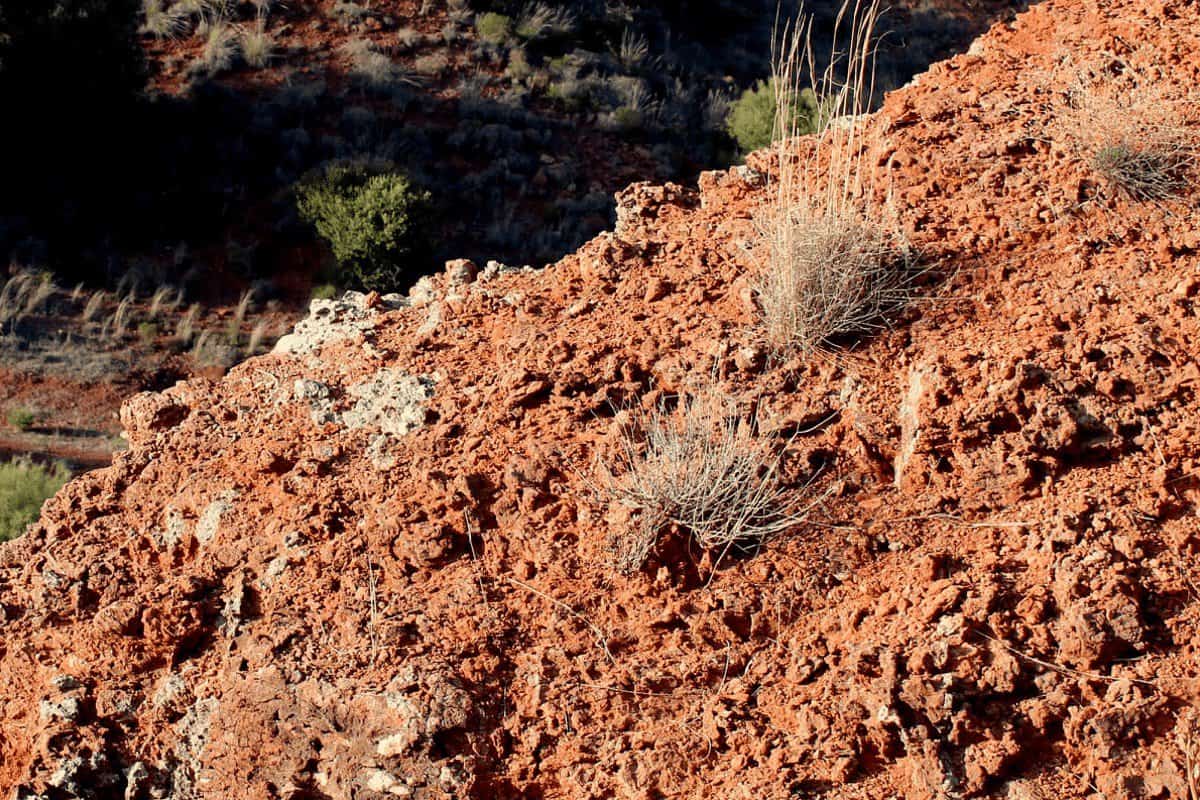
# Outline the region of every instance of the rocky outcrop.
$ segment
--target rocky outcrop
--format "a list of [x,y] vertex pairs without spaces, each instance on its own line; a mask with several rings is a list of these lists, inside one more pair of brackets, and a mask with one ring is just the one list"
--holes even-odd
[[[194,381],[130,400],[121,413],[130,447],[111,466],[69,483],[24,538],[0,548],[0,785],[5,796],[54,798],[825,797],[1187,798],[1196,684],[1200,409],[1197,405],[1197,193],[1161,207],[1096,195],[1089,167],[1045,128],[1063,53],[1080,63],[1119,57],[1156,71],[1171,98],[1183,98],[1200,77],[1200,11],[1192,4],[1049,0],[894,95],[865,124],[881,138],[894,209],[930,268],[922,299],[895,326],[850,352],[775,363],[764,357],[755,329],[756,234],[749,214],[769,189],[769,160],[702,177],[698,189],[636,185],[622,194],[618,228],[542,272],[456,262],[402,298],[359,295],[322,303],[275,352],[240,365],[218,382]],[[739,558],[666,549],[631,576],[615,571],[606,543],[621,521],[594,493],[588,464],[615,445],[614,409],[677,392],[693,374],[710,375],[757,411],[761,431],[787,450],[782,470],[799,503],[818,503],[806,524]]]

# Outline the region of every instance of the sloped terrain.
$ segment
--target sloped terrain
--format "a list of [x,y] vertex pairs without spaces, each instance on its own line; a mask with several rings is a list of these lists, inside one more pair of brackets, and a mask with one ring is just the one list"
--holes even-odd
[[[109,462],[119,397],[227,365],[243,356],[260,321],[268,342],[300,316],[310,296],[355,287],[356,275],[338,267],[328,247],[297,213],[293,185],[331,162],[367,160],[405,171],[434,200],[433,220],[421,230],[435,254],[407,259],[400,289],[454,256],[540,265],[557,259],[613,224],[613,192],[636,180],[693,180],[699,170],[735,161],[734,141],[724,128],[728,103],[766,73],[775,2],[703,3],[699,14],[685,3],[553,3],[380,0],[367,4],[326,0],[215,2],[191,0],[105,0],[113,5],[101,16],[119,28],[128,15],[127,38],[93,30],[28,45],[8,105],[32,124],[6,128],[13,160],[7,191],[0,197],[0,349],[0,421],[16,410],[37,413],[40,429],[31,434],[0,423],[0,451],[58,457],[92,465]],[[933,61],[963,50],[993,22],[1023,6],[1019,1],[900,3],[881,21],[879,88],[897,87]],[[103,41],[145,57],[145,74],[130,64],[120,72],[134,75],[119,103],[100,90],[117,82],[106,59],[75,60],[80,50],[100,55]],[[39,313],[6,321],[20,285],[28,298],[47,287]],[[230,342],[226,324],[247,298],[254,318],[240,342]],[[809,4],[821,36],[828,34],[838,3]],[[509,21],[508,31],[487,37],[478,26],[490,11]],[[134,313],[114,336],[111,321],[128,298]],[[88,304],[100,288],[114,293],[93,318]],[[87,127],[92,146],[80,150],[70,136]],[[176,299],[168,312],[155,313],[161,291]],[[537,16],[559,20],[536,31]]]
[[[127,401],[121,414],[131,446],[108,467],[69,483],[26,536],[0,548],[0,788],[19,797],[475,798],[723,797],[921,798],[989,795],[1014,798],[1188,797],[1197,683],[1200,415],[1196,399],[1200,246],[1194,192],[1169,204],[1134,203],[1108,192],[1054,122],[1076,65],[1105,74],[1137,69],[1175,103],[1200,80],[1200,11],[1194,3],[1048,0],[927,73],[860,124],[879,141],[892,204],[927,266],[923,298],[893,329],[848,352],[772,364],[757,346],[751,276],[760,268],[751,211],[766,198],[768,159],[702,177],[697,188],[636,184],[618,195],[618,226],[544,271],[477,270],[460,261],[404,298],[353,295],[322,303],[272,355],[248,360],[218,382],[196,380]],[[758,414],[759,428],[788,448],[784,471],[800,505],[820,500],[807,522],[752,553],[719,559],[667,540],[642,572],[619,574],[609,546],[628,521],[591,491],[590,463],[620,436],[613,409],[680,391],[690,375],[711,375]],[[1181,103],[1182,124],[1197,130],[1196,111]]]
[[[724,128],[729,102],[768,73],[775,2],[648,3],[380,0],[366,4],[327,1],[226,3],[229,34],[260,30],[272,44],[272,58],[260,65],[235,55],[213,66],[207,26],[189,15],[173,36],[142,35],[163,114],[150,124],[162,131],[138,153],[141,167],[157,152],[151,178],[165,249],[185,238],[207,271],[221,268],[229,240],[250,250],[243,270],[260,279],[316,270],[312,232],[297,220],[286,195],[291,182],[332,160],[367,159],[395,164],[431,194],[437,213],[427,232],[435,255],[542,265],[564,255],[612,224],[612,193],[634,180],[691,180],[700,170],[736,161],[736,146]],[[951,2],[901,2],[880,21],[879,86],[894,89],[933,62],[962,50],[993,22],[1024,6],[1017,0],[993,0],[966,6]],[[819,36],[829,38],[840,3],[816,2],[807,6]],[[536,34],[521,22],[537,9],[561,21]],[[433,263],[411,263],[409,282],[430,271]],[[489,16],[510,26],[490,35],[481,25]],[[793,14],[796,3],[783,3],[781,14]],[[150,0],[153,8],[186,5]],[[226,208],[230,194],[243,201]]]

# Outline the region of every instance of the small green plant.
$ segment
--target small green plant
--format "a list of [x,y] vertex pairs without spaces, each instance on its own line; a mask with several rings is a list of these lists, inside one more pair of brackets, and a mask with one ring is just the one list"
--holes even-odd
[[[777,122],[776,115],[777,91],[773,80],[758,83],[743,92],[741,96],[731,104],[726,119],[726,127],[744,153],[752,152],[771,144],[775,134]],[[806,88],[794,93],[792,120],[783,122],[783,129],[790,135],[804,135],[816,132],[821,129],[827,120],[821,112],[817,98],[812,89]]]
[[641,128],[644,120],[642,114],[638,109],[629,107],[623,107],[616,110],[613,114],[614,122],[619,129],[625,132],[632,132]]
[[495,44],[503,43],[509,37],[512,27],[512,19],[505,15],[493,12],[488,12],[478,16],[475,25],[477,35],[481,40]]
[[584,110],[593,105],[592,86],[589,82],[569,77],[564,78],[550,85],[546,92],[547,97],[555,101],[565,110],[569,112],[576,112]]
[[56,463],[51,467],[40,466],[28,459],[19,459],[0,465],[0,541],[6,541],[22,535],[29,524],[36,519],[45,501],[56,493],[71,478],[68,470],[62,463]]
[[36,416],[32,411],[22,408],[13,408],[8,412],[7,417],[8,424],[14,428],[21,431],[27,431],[32,427],[36,420]]
[[149,346],[153,345],[159,336],[160,330],[157,323],[149,321],[144,321],[139,324],[137,328],[139,338],[145,346]]
[[311,294],[311,299],[328,300],[334,299],[338,294],[336,286],[332,284],[324,284],[313,287]]
[[346,282],[381,291],[396,290],[404,273],[411,271],[411,262],[420,258],[426,249],[423,231],[428,212],[429,194],[412,185],[408,178],[391,167],[358,163],[333,163],[321,172],[302,181],[296,189],[297,204],[301,216],[313,225],[319,235],[328,241],[335,257],[345,273]]
[[532,75],[534,71],[523,49],[515,48],[510,52],[508,64],[505,71],[505,75],[512,81],[518,83],[523,82]]
[[1109,184],[1136,200],[1164,201],[1177,197],[1186,186],[1185,174],[1191,156],[1183,147],[1154,145],[1135,145],[1125,141],[1100,146],[1092,158],[1092,166]]

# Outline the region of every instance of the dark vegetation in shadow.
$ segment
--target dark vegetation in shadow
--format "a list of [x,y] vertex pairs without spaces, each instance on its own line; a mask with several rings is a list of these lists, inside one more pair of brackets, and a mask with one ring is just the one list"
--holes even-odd
[[[39,39],[23,3],[0,0],[0,29],[10,36],[0,74],[0,99],[17,125],[4,125],[5,185],[0,196],[0,259],[57,271],[64,279],[111,285],[132,273],[142,286],[174,284],[196,299],[225,301],[252,285],[259,299],[305,297],[312,283],[343,283],[309,225],[298,218],[291,188],[299,178],[334,160],[361,160],[393,164],[433,197],[432,257],[406,266],[399,290],[452,256],[538,266],[571,251],[613,222],[612,193],[634,180],[687,180],[703,169],[727,166],[739,157],[723,123],[730,99],[767,74],[776,2],[573,2],[542,5],[570,22],[533,35],[520,27],[532,6],[513,0],[454,4],[443,40],[398,46],[379,44],[411,20],[381,18],[368,43],[362,19],[342,23],[365,43],[358,51],[384,55],[396,65],[382,78],[359,69],[304,70],[305,53],[284,52],[274,67],[283,80],[257,83],[238,79],[250,71],[244,64],[210,77],[195,70],[185,90],[142,97],[132,90],[143,74],[134,29],[138,23],[131,0],[56,0],[57,6],[88,7],[108,23],[62,27]],[[1015,2],[996,2],[967,14],[895,9],[889,15],[879,57],[880,89],[895,88],[933,61],[959,51]],[[279,24],[300,26],[319,8],[299,1],[272,10]],[[810,3],[816,41],[829,37],[836,3]],[[478,22],[488,12],[509,19],[512,32],[484,40]],[[450,41],[466,56],[454,70],[438,65],[437,58]],[[429,57],[410,70],[404,53]]]

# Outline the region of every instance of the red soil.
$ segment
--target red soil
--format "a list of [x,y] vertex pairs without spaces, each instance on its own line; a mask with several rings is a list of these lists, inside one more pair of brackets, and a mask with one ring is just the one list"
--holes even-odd
[[[695,189],[635,185],[620,196],[620,225],[551,268],[458,286],[440,277],[434,302],[378,314],[368,330],[309,355],[257,357],[216,383],[197,380],[125,405],[132,450],[61,491],[28,535],[0,549],[0,789],[56,797],[366,798],[371,797],[724,797],[923,798],[994,794],[1011,798],[1188,797],[1199,624],[1200,409],[1196,397],[1200,249],[1194,193],[1163,207],[1104,198],[1086,163],[1051,131],[1062,59],[1103,68],[1119,55],[1180,100],[1200,81],[1200,8],[1188,2],[1049,0],[891,97],[865,125],[883,144],[898,215],[940,280],[897,328],[842,356],[767,366],[754,354],[754,316],[745,301],[754,235],[749,213],[766,195],[750,171],[706,174]],[[808,524],[741,559],[664,549],[645,571],[626,577],[613,571],[607,544],[622,518],[598,506],[581,472],[616,441],[609,405],[677,390],[687,374],[713,371],[788,448],[787,473],[799,496],[829,494]],[[387,368],[435,378],[423,428],[389,439],[344,425],[355,399],[347,392]],[[329,388],[332,415],[315,414],[321,390]]]

